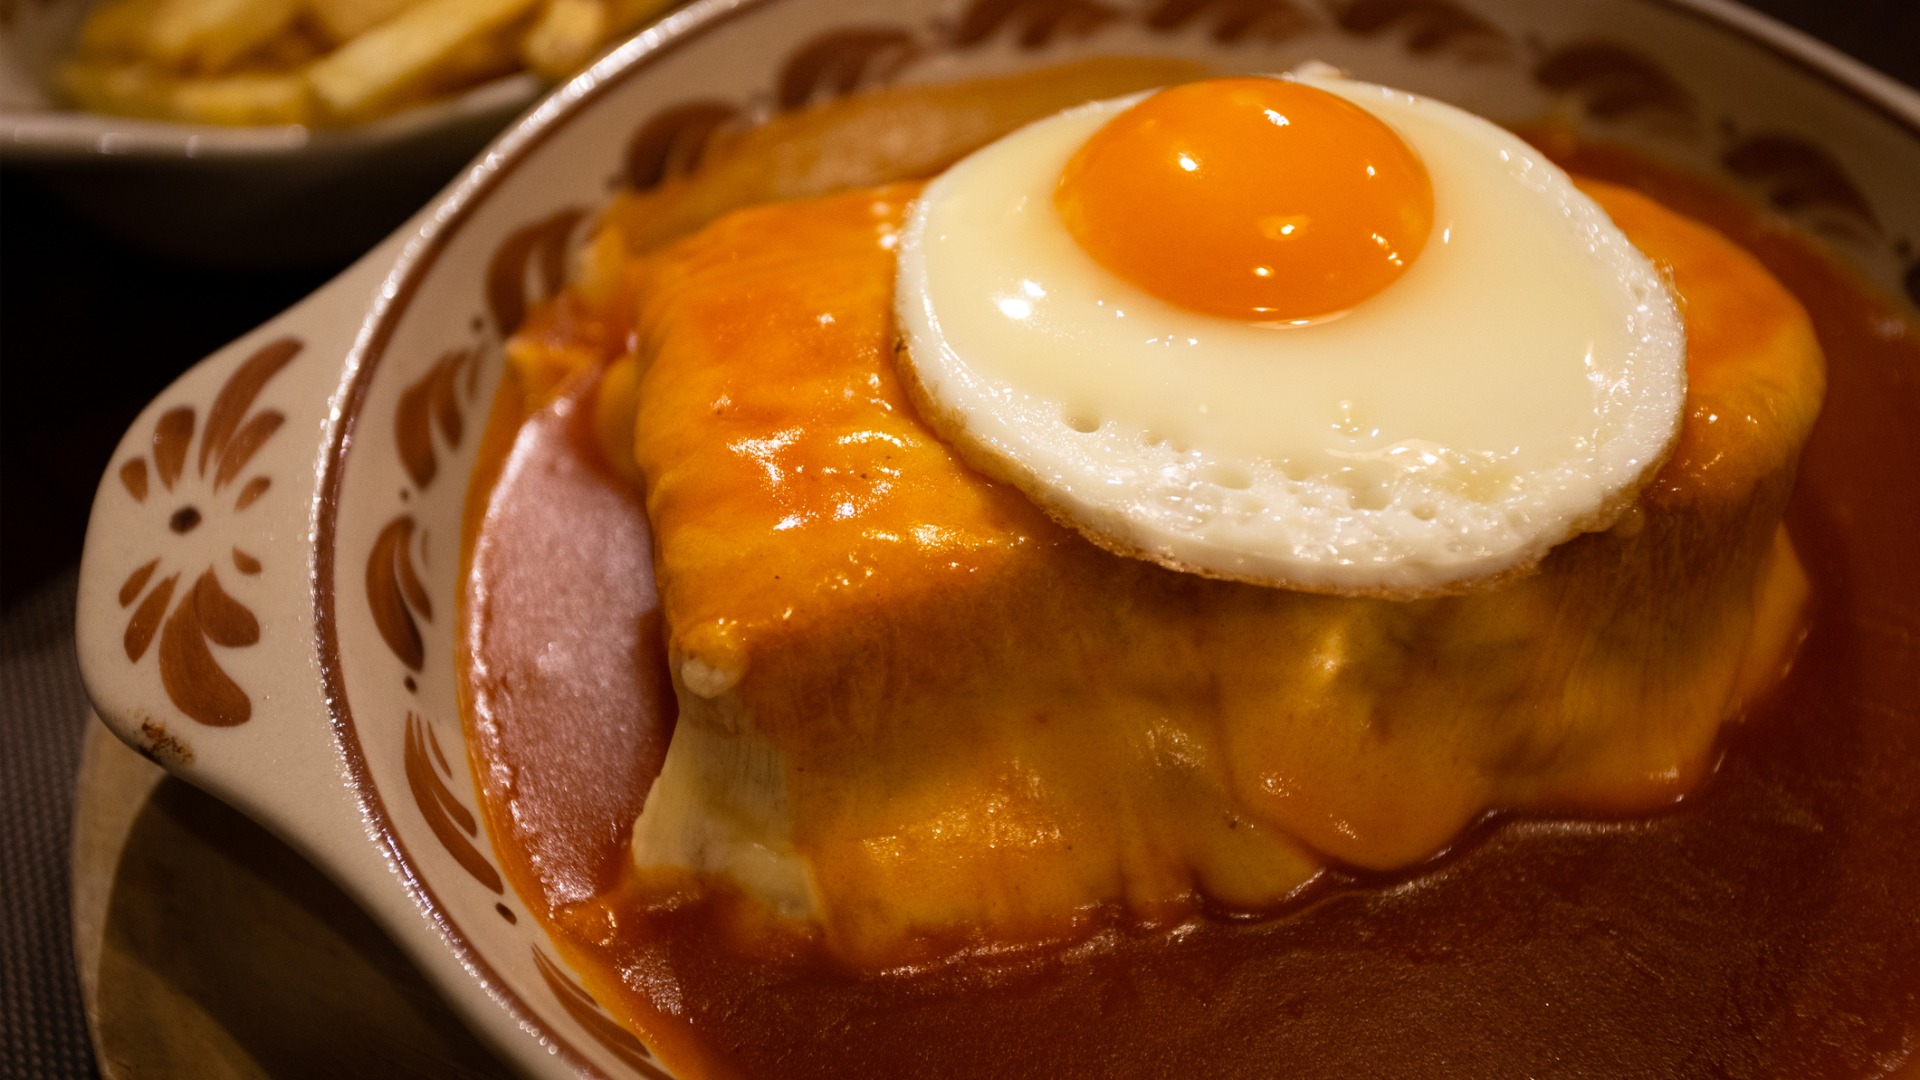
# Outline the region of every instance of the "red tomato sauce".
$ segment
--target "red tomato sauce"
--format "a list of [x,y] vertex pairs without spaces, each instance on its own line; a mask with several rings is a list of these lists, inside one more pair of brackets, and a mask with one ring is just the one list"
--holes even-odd
[[691,1075],[1147,1077],[1879,1077],[1920,1046],[1920,473],[1920,343],[1914,323],[1806,238],[1713,185],[1600,146],[1558,145],[1563,165],[1627,184],[1716,227],[1755,253],[1810,309],[1830,366],[1826,409],[1805,452],[1788,524],[1815,586],[1810,632],[1792,674],[1762,706],[1727,731],[1717,775],[1669,814],[1625,822],[1489,819],[1421,873],[1377,881],[1331,872],[1287,911],[1259,919],[1204,917],[1154,932],[1115,925],[1071,950],[963,957],[927,970],[860,976],[835,969],[805,940],[774,938],[752,955],[740,953],[723,904],[649,913],[627,899],[628,837],[674,725],[650,570],[649,532],[638,492],[599,461],[580,390],[528,418],[505,387],[470,501],[461,648],[470,746],[494,845],[515,888],[607,1009],[644,1033],[670,1065]]

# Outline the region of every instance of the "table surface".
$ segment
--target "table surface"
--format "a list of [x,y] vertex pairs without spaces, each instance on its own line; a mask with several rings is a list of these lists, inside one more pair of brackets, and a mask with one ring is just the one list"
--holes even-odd
[[[190,364],[308,294],[342,266],[245,273],[181,266],[130,249],[77,220],[28,178],[0,168],[0,746],[0,874],[7,885],[0,909],[0,1077],[71,1078],[97,1076],[80,1009],[69,932],[68,868],[73,786],[87,711],[71,646],[74,572],[93,491],[121,434],[143,406]],[[1747,0],[1755,6],[1912,85],[1920,86],[1920,0]]]

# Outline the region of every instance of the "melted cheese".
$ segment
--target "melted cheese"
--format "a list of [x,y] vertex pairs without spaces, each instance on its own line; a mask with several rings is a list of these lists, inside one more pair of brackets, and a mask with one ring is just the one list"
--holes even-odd
[[[638,351],[610,384],[637,380],[637,403],[600,409],[644,477],[681,716],[673,747],[635,831],[635,855],[662,894],[714,886],[743,891],[782,915],[816,921],[835,952],[857,966],[907,963],[970,945],[1068,938],[1115,904],[1146,920],[1177,917],[1202,900],[1249,911],[1280,902],[1331,861],[1390,871],[1427,859],[1487,809],[1623,813],[1657,808],[1688,791],[1708,767],[1718,726],[1778,674],[1805,587],[1778,524],[1797,454],[1822,395],[1821,359],[1800,307],[1750,259],[1715,234],[1616,188],[1588,185],[1634,240],[1670,271],[1686,307],[1692,382],[1680,451],[1624,526],[1562,545],[1533,577],[1467,596],[1407,603],[1317,596],[1201,579],[1103,552],[1051,522],[1021,495],[970,470],[913,414],[893,365],[891,242],[912,186],[747,209],[630,266],[615,311],[631,303]],[[547,313],[521,338],[521,363],[565,363],[533,342],[558,340]]]

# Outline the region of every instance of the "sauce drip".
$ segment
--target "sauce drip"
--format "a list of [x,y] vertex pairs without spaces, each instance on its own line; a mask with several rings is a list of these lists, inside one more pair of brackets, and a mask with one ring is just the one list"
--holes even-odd
[[628,833],[672,729],[672,702],[660,678],[646,521],[632,489],[599,464],[581,391],[522,423],[509,387],[489,433],[496,472],[476,477],[462,643],[476,763],[491,833],[510,879],[601,1002],[651,1039],[669,1063],[699,1074],[769,1076],[1577,1076],[1874,1077],[1899,1066],[1920,1035],[1920,667],[1912,659],[1920,618],[1920,576],[1910,558],[1920,518],[1920,440],[1894,438],[1920,416],[1920,344],[1913,324],[1808,241],[1714,187],[1607,148],[1571,144],[1548,135],[1537,140],[1571,169],[1633,186],[1718,228],[1752,251],[1809,307],[1829,361],[1828,403],[1806,451],[1788,522],[1815,586],[1811,631],[1792,676],[1742,724],[1728,728],[1720,773],[1671,814],[1619,823],[1494,819],[1412,880],[1330,874],[1285,915],[1251,921],[1204,917],[1150,932],[1113,926],[1071,951],[963,957],[930,969],[870,976],[839,973],[805,940],[772,939],[763,955],[741,956],[725,902],[647,913],[624,901]]

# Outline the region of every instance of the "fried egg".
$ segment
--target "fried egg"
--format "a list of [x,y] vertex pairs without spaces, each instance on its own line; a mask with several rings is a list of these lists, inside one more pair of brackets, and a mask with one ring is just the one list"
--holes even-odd
[[1435,100],[1331,75],[1212,80],[1078,107],[1031,124],[956,163],[923,191],[898,242],[897,303],[902,370],[926,419],[976,467],[1020,487],[1051,513],[1106,548],[1202,574],[1311,591],[1401,597],[1447,594],[1527,570],[1566,538],[1611,526],[1666,457],[1677,435],[1685,391],[1685,343],[1680,317],[1657,269],[1540,152],[1493,124]]

